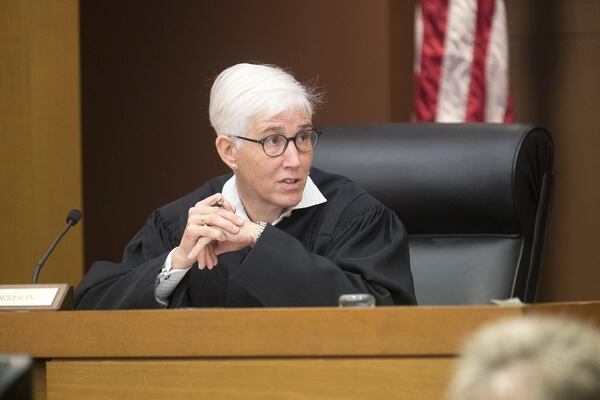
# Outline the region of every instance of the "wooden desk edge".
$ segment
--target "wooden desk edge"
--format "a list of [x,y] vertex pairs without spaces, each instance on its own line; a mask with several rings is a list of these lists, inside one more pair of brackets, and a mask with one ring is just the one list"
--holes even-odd
[[539,313],[568,313],[586,316],[600,322],[600,302],[580,302],[572,303],[527,305],[518,307],[480,306],[406,307],[380,307],[372,309],[306,308],[145,310],[29,312],[0,312],[0,325],[10,328],[0,330],[0,352],[8,353],[23,352],[38,357],[84,358],[191,357],[324,357],[347,356],[446,356],[457,354],[465,337],[483,324],[500,319]]

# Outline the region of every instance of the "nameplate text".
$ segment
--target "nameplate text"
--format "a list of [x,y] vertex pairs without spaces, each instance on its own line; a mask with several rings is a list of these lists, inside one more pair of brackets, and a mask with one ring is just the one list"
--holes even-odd
[[57,287],[45,288],[36,288],[29,287],[25,288],[0,288],[0,310],[4,307],[48,307],[52,305],[59,290]]

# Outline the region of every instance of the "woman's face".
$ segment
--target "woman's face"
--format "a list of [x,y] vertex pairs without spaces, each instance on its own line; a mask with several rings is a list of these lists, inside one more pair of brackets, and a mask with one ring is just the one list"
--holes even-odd
[[[244,141],[236,151],[237,165],[236,176],[239,193],[247,211],[252,218],[268,216],[274,218],[278,216],[286,209],[294,206],[301,201],[304,189],[313,158],[313,152],[298,152],[294,143],[290,142],[283,154],[277,157],[270,157],[266,155],[260,144]],[[293,137],[301,131],[312,128],[311,118],[303,111],[281,113],[270,119],[258,119],[245,137],[260,140],[272,134],[281,134],[287,137]]]

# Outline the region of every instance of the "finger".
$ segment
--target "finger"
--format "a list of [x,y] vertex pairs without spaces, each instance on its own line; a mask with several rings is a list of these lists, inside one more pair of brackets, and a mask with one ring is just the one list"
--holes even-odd
[[201,270],[205,268],[210,268],[207,259],[207,247],[206,247],[202,249],[202,250],[199,254],[197,261],[198,263],[198,268]]
[[221,208],[204,208],[191,211],[189,212],[188,223],[193,223],[200,226],[209,225],[217,225],[236,234],[238,232],[231,226],[226,223],[220,223],[219,217],[230,222],[236,226],[240,227],[245,223],[245,219]]
[[198,253],[202,247],[214,240],[219,241],[226,240],[226,235],[221,230],[209,227],[197,226],[193,225],[187,227],[184,236],[180,246],[185,253],[184,254],[190,261],[198,258]]
[[201,218],[211,214],[219,215],[224,218],[229,220],[233,223],[239,226],[243,225],[244,219],[238,216],[233,212],[222,207],[210,206],[199,204],[188,210],[188,220],[192,219],[196,222],[198,217]]
[[206,259],[205,255],[206,253],[205,248],[204,248],[200,250],[197,256],[196,260],[198,267],[199,270],[202,270],[207,267]]
[[192,209],[197,209],[201,210],[203,207],[220,208],[235,214],[236,208],[220,193],[216,193],[196,203]]
[[208,206],[213,206],[224,201],[224,196],[220,193],[216,193],[196,203],[195,206],[203,206],[201,205]]
[[210,256],[209,253],[208,248],[205,248],[204,255],[203,253],[204,261],[204,265],[206,269],[212,270],[216,264],[214,262]]
[[189,224],[184,232],[184,238],[188,241],[194,243],[202,237],[207,237],[213,240],[222,241],[227,239],[226,234],[219,228],[206,225],[207,226],[196,224]]
[[[200,226],[205,226],[207,225],[214,228],[219,228],[230,233],[235,234],[239,232],[240,228],[238,225],[238,219],[242,221],[241,225],[243,225],[243,221],[244,220],[223,210],[217,214],[195,215],[189,217],[188,222]],[[221,213],[228,213],[229,215],[222,216]]]
[[211,270],[216,266],[217,262],[216,257],[214,254],[213,246],[211,245],[210,245],[205,248],[205,255],[208,269]]
[[204,266],[209,269],[212,269],[212,261],[209,255],[210,249],[211,244],[208,244],[208,245],[204,247],[202,252],[201,253],[202,258],[201,259],[203,266]]
[[223,198],[222,208],[235,214],[236,210],[235,208],[227,199]]
[[220,208],[216,210],[215,214],[216,214],[230,221],[234,224],[238,226],[242,226],[244,224],[245,220],[245,219],[235,214],[235,210],[231,211],[224,208]]
[[210,248],[209,250],[211,258],[212,258],[213,266],[217,266],[218,262],[218,258],[215,252],[215,250],[214,246],[210,246]]
[[203,252],[203,248],[204,246],[200,244],[197,244],[197,245],[193,247],[191,251],[185,256],[189,259],[192,260],[197,259],[195,260],[200,260],[200,253]]
[[203,249],[208,244],[212,241],[212,239],[208,237],[201,237],[197,242],[195,246],[192,249],[189,254],[185,255],[189,260],[198,259],[198,256]]

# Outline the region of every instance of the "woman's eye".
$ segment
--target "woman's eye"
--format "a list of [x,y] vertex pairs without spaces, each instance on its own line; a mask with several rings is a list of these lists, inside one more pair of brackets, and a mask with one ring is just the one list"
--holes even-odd
[[281,144],[282,140],[281,136],[277,135],[273,135],[266,138],[265,139],[265,144],[268,145],[273,146]]
[[303,143],[309,140],[309,134],[307,133],[301,133],[296,136],[296,141],[302,143]]

